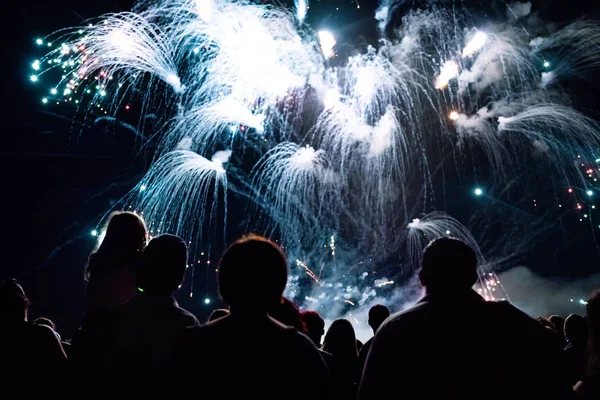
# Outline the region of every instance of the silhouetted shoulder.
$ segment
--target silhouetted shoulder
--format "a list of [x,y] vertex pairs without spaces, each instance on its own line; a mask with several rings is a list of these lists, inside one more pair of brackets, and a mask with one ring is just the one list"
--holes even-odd
[[195,315],[184,309],[180,308],[181,316],[182,320],[187,323],[188,326],[192,327],[196,327],[200,325],[200,324],[198,320]]
[[429,302],[420,302],[411,307],[402,311],[393,314],[384,321],[378,330],[378,334],[383,331],[394,330],[398,326],[402,326],[406,324],[411,324],[415,321],[420,320],[422,315],[427,312],[430,307]]
[[56,349],[56,351],[60,353],[64,353],[62,346],[54,331],[49,327],[44,325],[30,324],[29,329],[31,335],[34,339],[38,340],[41,345]]

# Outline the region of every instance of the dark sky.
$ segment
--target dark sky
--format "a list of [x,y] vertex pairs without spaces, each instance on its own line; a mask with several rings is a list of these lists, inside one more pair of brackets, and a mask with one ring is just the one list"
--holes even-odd
[[[139,144],[134,136],[98,128],[82,128],[81,119],[74,118],[79,110],[67,108],[53,109],[41,107],[38,95],[28,81],[31,60],[38,56],[35,52],[34,39],[62,28],[77,25],[84,19],[98,16],[104,13],[131,9],[132,1],[83,2],[79,0],[48,1],[34,0],[30,2],[13,2],[2,27],[3,49],[3,139],[1,160],[4,177],[2,196],[3,211],[2,248],[8,256],[3,259],[0,277],[19,277],[32,297],[34,304],[34,314],[50,316],[68,333],[77,325],[77,316],[83,312],[83,267],[95,241],[89,233],[111,205],[138,182],[149,160],[141,154]],[[562,276],[582,276],[597,270],[598,254],[594,239],[588,231],[567,224],[548,237],[527,261],[540,274]],[[309,20],[315,28],[326,26],[344,34],[352,35],[358,32],[370,40],[374,37],[375,25],[372,17],[376,2],[360,1],[361,9],[357,10],[355,1],[313,0]],[[585,15],[592,10],[591,2],[577,1],[534,1],[534,9],[541,10],[545,20],[559,22]],[[216,297],[214,285],[196,278],[200,294],[196,300],[182,299],[185,305],[200,314],[209,309],[201,304],[202,291],[212,298]],[[536,253],[549,246],[553,248],[552,256]],[[584,87],[579,93],[582,99],[591,97]],[[480,9],[479,2],[472,2],[472,7]]]

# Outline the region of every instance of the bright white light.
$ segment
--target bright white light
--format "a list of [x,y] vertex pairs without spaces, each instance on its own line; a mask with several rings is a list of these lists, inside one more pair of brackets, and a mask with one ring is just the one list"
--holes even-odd
[[48,99],[46,98],[42,98],[42,103],[46,104],[48,101]]
[[440,75],[436,78],[435,85],[435,89],[441,89],[445,88],[448,84],[450,80],[458,76],[459,72],[459,65],[454,61],[450,60],[445,62],[441,70]]
[[333,88],[335,89],[330,89],[325,93],[324,102],[323,100],[326,109],[329,109],[333,107],[338,103],[340,95],[337,89]]
[[213,12],[213,0],[195,0],[197,15],[203,20],[207,22],[211,21]]
[[182,88],[180,79],[177,75],[173,74],[169,74],[166,78],[166,82],[172,86],[174,90],[178,93],[182,91]]
[[333,46],[334,47],[336,43],[336,40],[332,33],[325,30],[323,30],[318,32],[320,43],[321,49],[323,54],[326,59],[332,57],[334,54]]
[[592,196],[593,195],[593,191],[591,190],[589,190],[586,192],[588,196]]
[[141,185],[140,187],[140,191],[145,191],[147,189],[146,185]]
[[43,40],[39,38],[36,40],[36,44],[38,45],[42,45],[43,44]]
[[312,165],[317,158],[316,151],[311,147],[307,145],[307,146],[299,149],[290,159],[290,164],[296,167],[306,167]]
[[71,94],[71,89],[67,88],[66,88],[63,93],[65,95],[67,95]]
[[306,16],[308,8],[308,0],[295,0],[296,16],[297,20],[301,23],[303,22]]
[[481,49],[485,44],[487,40],[487,36],[484,32],[478,31],[471,39],[464,48],[462,52],[462,57],[469,57]]
[[193,51],[194,54],[198,54],[199,52],[199,48],[194,48]]
[[106,95],[106,91],[105,90],[101,90],[100,93],[101,96],[105,96]]
[[449,119],[452,120],[457,120],[459,117],[459,113],[455,111],[451,111],[449,115]]
[[588,302],[582,299],[580,299],[579,302],[581,305],[587,305],[588,303]]
[[40,62],[39,60],[35,60],[32,64],[32,68],[35,70],[39,70],[40,68]]
[[108,33],[106,38],[108,43],[115,48],[124,53],[131,53],[135,50],[136,44],[132,36],[126,33],[125,29],[121,28],[115,28]]
[[377,85],[375,72],[371,69],[366,67],[360,67],[359,71],[357,72],[357,76],[355,86],[355,91],[360,97],[364,103],[369,103],[375,93],[375,89]]
[[91,233],[92,236],[97,236],[98,234],[97,230],[92,230]]
[[38,77],[36,75],[32,75],[31,74],[30,79],[32,82],[36,82],[38,81]]
[[550,67],[550,63],[548,61],[544,61],[543,66],[546,68]]
[[51,94],[55,95],[57,94],[57,90],[58,89],[54,88],[52,89],[51,90]]
[[204,301],[205,304],[207,305],[211,303],[211,300],[209,298],[205,298]]
[[419,218],[415,218],[408,224],[408,228],[411,229],[419,228],[421,225],[421,221]]
[[476,188],[474,191],[475,195],[480,196],[483,194],[483,190],[480,188]]

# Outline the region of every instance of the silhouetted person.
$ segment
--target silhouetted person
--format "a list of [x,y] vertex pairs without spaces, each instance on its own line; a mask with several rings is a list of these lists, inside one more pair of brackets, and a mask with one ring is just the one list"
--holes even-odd
[[[380,304],[376,304],[370,308],[368,316],[368,325],[372,328],[374,336],[381,325],[390,315],[389,309],[385,306]],[[374,337],[366,342],[363,346],[359,353],[360,371],[362,372],[369,351],[374,338]]]
[[335,359],[332,354],[322,350],[321,339],[325,332],[324,328],[325,326],[325,322],[317,312],[313,311],[304,311],[299,314],[305,330],[305,333],[318,349],[331,374],[335,367]]
[[55,325],[51,319],[44,317],[38,317],[32,321],[33,324],[42,325],[50,327],[53,331],[56,331],[56,329]]
[[86,269],[88,312],[110,309],[119,306],[132,298],[136,292],[135,274],[144,249],[146,244],[147,234],[144,222],[137,214],[129,212],[115,212],[111,216],[107,224],[104,237],[98,249],[90,255]]
[[363,344],[359,339],[356,339],[355,342],[356,342],[356,346],[357,352],[360,352],[362,350]]
[[584,399],[600,399],[600,290],[597,290],[590,298],[586,307],[587,315],[588,332],[589,336],[588,341],[588,358],[587,375],[578,382],[575,386],[575,391],[580,394]]
[[567,390],[560,361],[563,352],[554,348],[546,330],[537,322],[506,302],[487,302],[471,288],[478,279],[476,252],[463,242],[452,238],[443,238],[432,241],[424,250],[419,278],[427,293],[414,307],[391,316],[378,329],[366,362],[359,391],[359,400],[372,400],[402,397],[408,399],[534,399],[562,399]]
[[324,328],[325,326],[325,322],[317,312],[313,311],[304,311],[300,315],[305,327],[306,331],[306,335],[312,340],[315,345],[319,348],[321,347],[321,339],[325,332]]
[[140,292],[129,301],[113,311],[111,317],[104,326],[88,334],[82,329],[80,340],[76,344],[78,360],[84,364],[75,363],[74,367],[85,372],[77,379],[86,393],[103,397],[147,398],[158,397],[160,393],[162,373],[166,362],[172,351],[175,341],[187,327],[199,325],[197,319],[189,312],[179,307],[173,295],[183,281],[187,262],[187,246],[181,238],[171,235],[161,235],[151,240],[143,253],[136,277],[136,281]]
[[356,342],[355,331],[350,321],[343,319],[337,319],[331,325],[325,335],[322,348],[324,351],[333,355],[335,363],[331,370],[334,383],[333,394],[333,398],[344,399],[355,399],[360,377],[360,367]]
[[229,315],[229,310],[225,309],[215,309],[210,315],[207,321],[208,322],[214,321],[215,320],[226,316]]
[[56,336],[60,342],[64,352],[68,357],[70,354],[71,346],[69,342],[63,341],[60,335],[56,330],[56,326],[53,321],[48,318],[44,317],[39,317],[32,321],[33,324],[46,326],[52,329]]
[[588,333],[587,323],[584,317],[576,314],[571,314],[566,319],[564,323],[564,329],[565,337],[568,343],[564,350],[567,374],[570,385],[574,385],[585,375],[587,362],[587,341]]
[[0,284],[0,363],[1,367],[0,378],[2,385],[2,392],[5,398],[45,395],[54,391],[66,357],[59,340],[52,329],[48,326],[35,324],[28,322],[29,301],[22,288],[16,281],[10,280]]
[[[293,328],[287,327],[268,316],[267,312],[278,304],[287,282],[287,261],[281,249],[274,243],[260,236],[250,235],[235,242],[224,251],[218,270],[218,285],[221,298],[230,307],[230,314],[200,327],[190,328],[179,341],[167,372],[168,380],[164,393],[165,398],[191,398],[203,390],[207,398],[232,399],[294,399],[323,398],[327,395],[328,371],[318,351],[309,339]],[[300,381],[310,371],[310,380]]]

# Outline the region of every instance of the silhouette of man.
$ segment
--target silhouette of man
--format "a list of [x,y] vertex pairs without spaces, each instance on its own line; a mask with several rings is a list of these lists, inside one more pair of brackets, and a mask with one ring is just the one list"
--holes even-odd
[[588,354],[587,350],[588,330],[586,319],[582,316],[575,314],[571,314],[565,319],[564,328],[565,338],[569,344],[564,348],[565,362],[569,383],[574,386],[585,374],[586,370]]
[[[142,255],[140,265],[136,272],[136,280],[139,291],[130,301],[116,308],[107,322],[82,343],[75,344],[81,359],[87,368],[79,368],[85,376],[79,376],[79,384],[85,386],[87,392],[104,397],[155,398],[159,396],[161,386],[160,379],[167,360],[172,352],[175,341],[187,327],[200,325],[196,317],[179,306],[173,295],[183,281],[187,262],[187,248],[185,242],[179,237],[165,234],[151,240]],[[94,370],[95,374],[89,374],[89,370]]]
[[318,348],[321,348],[321,339],[325,332],[324,328],[325,326],[325,322],[317,312],[313,311],[305,311],[301,313],[301,317],[304,324],[306,330],[306,334],[313,342]]
[[358,396],[360,400],[370,400],[402,397],[409,399],[465,399],[484,398],[488,399],[531,398],[555,399],[563,398],[567,390],[560,362],[561,352],[552,345],[552,340],[540,324],[506,302],[487,302],[471,288],[478,279],[476,253],[462,241],[450,237],[433,240],[424,250],[419,278],[427,294],[413,307],[390,317],[379,327],[367,358]]
[[[370,308],[368,316],[368,325],[372,328],[374,336],[381,325],[390,315],[389,309],[385,306],[380,304],[376,304]],[[361,349],[359,355],[360,368],[362,372],[367,356],[373,341],[374,337],[366,342]]]
[[[224,252],[218,270],[218,284],[221,298],[230,308],[230,314],[200,327],[190,328],[179,341],[167,372],[168,383],[163,394],[169,398],[188,398],[193,395],[204,395],[208,398],[233,399],[245,398],[252,399],[294,399],[323,398],[327,395],[328,371],[318,351],[310,340],[293,328],[287,327],[268,316],[268,311],[279,303],[287,281],[287,261],[281,249],[274,243],[260,236],[250,235],[235,242]],[[310,378],[300,384],[298,380],[310,370]],[[198,388],[203,388],[204,392],[198,392]]]

